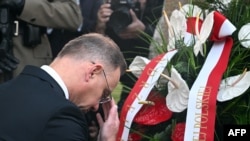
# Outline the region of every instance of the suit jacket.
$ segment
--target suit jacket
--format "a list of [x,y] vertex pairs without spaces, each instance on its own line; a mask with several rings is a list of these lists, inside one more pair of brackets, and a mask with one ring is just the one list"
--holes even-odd
[[74,141],[83,141],[88,140],[88,127],[85,118],[78,107],[65,98],[63,91],[54,79],[42,69],[32,66],[27,66],[21,74],[15,78],[5,83],[0,85],[0,114],[1,112],[0,121],[0,141]]
[[[25,4],[22,13],[16,18],[25,22],[33,25],[42,27],[47,28],[59,28],[66,29],[72,31],[76,31],[81,25],[83,20],[82,19],[81,11],[80,6],[76,4],[76,0],[25,0]],[[48,38],[45,32],[41,35],[41,43],[32,47],[28,47],[23,45],[23,37],[26,32],[20,31],[19,35],[13,37],[13,48],[14,56],[20,60],[18,67],[14,72],[14,77],[18,75],[23,69],[25,65],[30,65],[39,66],[51,63],[52,57],[52,53]]]

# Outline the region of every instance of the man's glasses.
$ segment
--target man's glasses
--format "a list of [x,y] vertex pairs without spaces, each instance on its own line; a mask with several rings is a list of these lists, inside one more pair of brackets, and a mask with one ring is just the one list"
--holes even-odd
[[101,104],[108,102],[112,100],[111,91],[111,90],[108,83],[105,71],[103,70],[104,77],[107,85],[107,89],[104,89],[103,94],[99,102]]

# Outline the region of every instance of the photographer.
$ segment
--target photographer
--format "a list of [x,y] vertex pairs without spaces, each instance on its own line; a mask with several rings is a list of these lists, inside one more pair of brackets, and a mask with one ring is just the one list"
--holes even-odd
[[[8,52],[4,54],[9,54],[13,53],[13,57],[6,57],[10,55],[5,55],[0,58],[0,69],[1,73],[0,76],[1,82],[6,81],[14,77],[21,72],[25,65],[32,65],[39,66],[43,65],[48,64],[52,61],[52,57],[51,48],[46,34],[47,28],[62,28],[70,30],[75,31],[81,26],[82,22],[81,12],[76,0],[70,0],[66,1],[62,0],[0,0],[0,8],[3,9],[7,7],[9,14],[4,14],[7,12],[1,14],[1,23],[2,25],[5,18],[2,14],[9,15],[5,17],[9,19],[9,25],[8,29],[12,29],[7,33],[10,35],[7,40],[9,45],[6,50],[8,50]],[[5,69],[10,63],[14,63],[14,66],[9,69]],[[1,40],[4,35],[2,31]]]
[[[101,6],[98,12],[98,20],[96,28],[96,31],[100,33],[105,34],[112,38],[118,45],[123,53],[129,66],[136,55],[141,56],[148,57],[150,41],[144,35],[146,34],[152,37],[157,23],[160,17],[162,12],[163,0],[112,0],[105,3]],[[120,80],[123,85],[128,86],[123,88],[121,98],[118,104],[119,111],[120,110],[125,99],[131,90],[127,88],[132,88],[136,80],[136,79],[131,73],[127,73],[122,76]],[[123,19],[131,20],[129,22]],[[126,26],[127,22],[129,24]]]

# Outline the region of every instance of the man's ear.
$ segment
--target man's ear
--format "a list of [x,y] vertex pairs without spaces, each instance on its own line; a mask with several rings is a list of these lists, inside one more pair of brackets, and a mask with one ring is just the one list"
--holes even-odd
[[97,74],[102,73],[103,69],[103,66],[100,64],[95,64],[91,65],[88,71],[88,75],[90,79],[95,77],[96,75]]

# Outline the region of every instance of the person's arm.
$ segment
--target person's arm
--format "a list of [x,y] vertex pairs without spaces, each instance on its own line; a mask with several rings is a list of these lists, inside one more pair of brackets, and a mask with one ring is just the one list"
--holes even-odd
[[[139,36],[145,39],[149,39],[143,35],[146,35],[152,37],[155,31],[156,26],[160,18],[161,18],[163,5],[163,0],[147,0],[146,6],[142,15],[144,15],[141,18],[141,22],[143,23],[145,27],[143,31],[143,34],[139,34],[141,35]],[[145,46],[142,44],[145,44],[145,40],[141,40],[141,38],[137,38],[137,44],[139,44]],[[150,40],[147,41],[150,42]]]
[[146,27],[145,26],[143,22],[138,19],[135,13],[131,8],[130,10],[130,14],[132,18],[132,23],[127,26],[124,31],[123,31],[119,34],[120,38],[125,39],[134,39],[138,38],[141,33],[142,32],[144,31]]
[[59,28],[71,30],[77,30],[82,24],[83,19],[82,18],[81,11],[79,6],[76,2],[76,0],[66,0],[68,1],[62,0],[55,0],[51,1],[47,0],[25,0],[24,6],[22,11],[19,17],[22,20],[32,24],[47,27],[55,28]]
[[127,27],[124,31],[119,34],[119,36],[123,39],[137,39],[139,42],[142,41],[141,38],[137,38],[141,36],[143,37],[143,34],[147,34],[147,35],[152,37],[157,23],[162,14],[162,8],[163,0],[147,0],[147,3],[146,1],[145,6],[141,6],[141,11],[139,17],[131,10],[130,9],[130,13],[132,18],[132,23],[129,25]]

